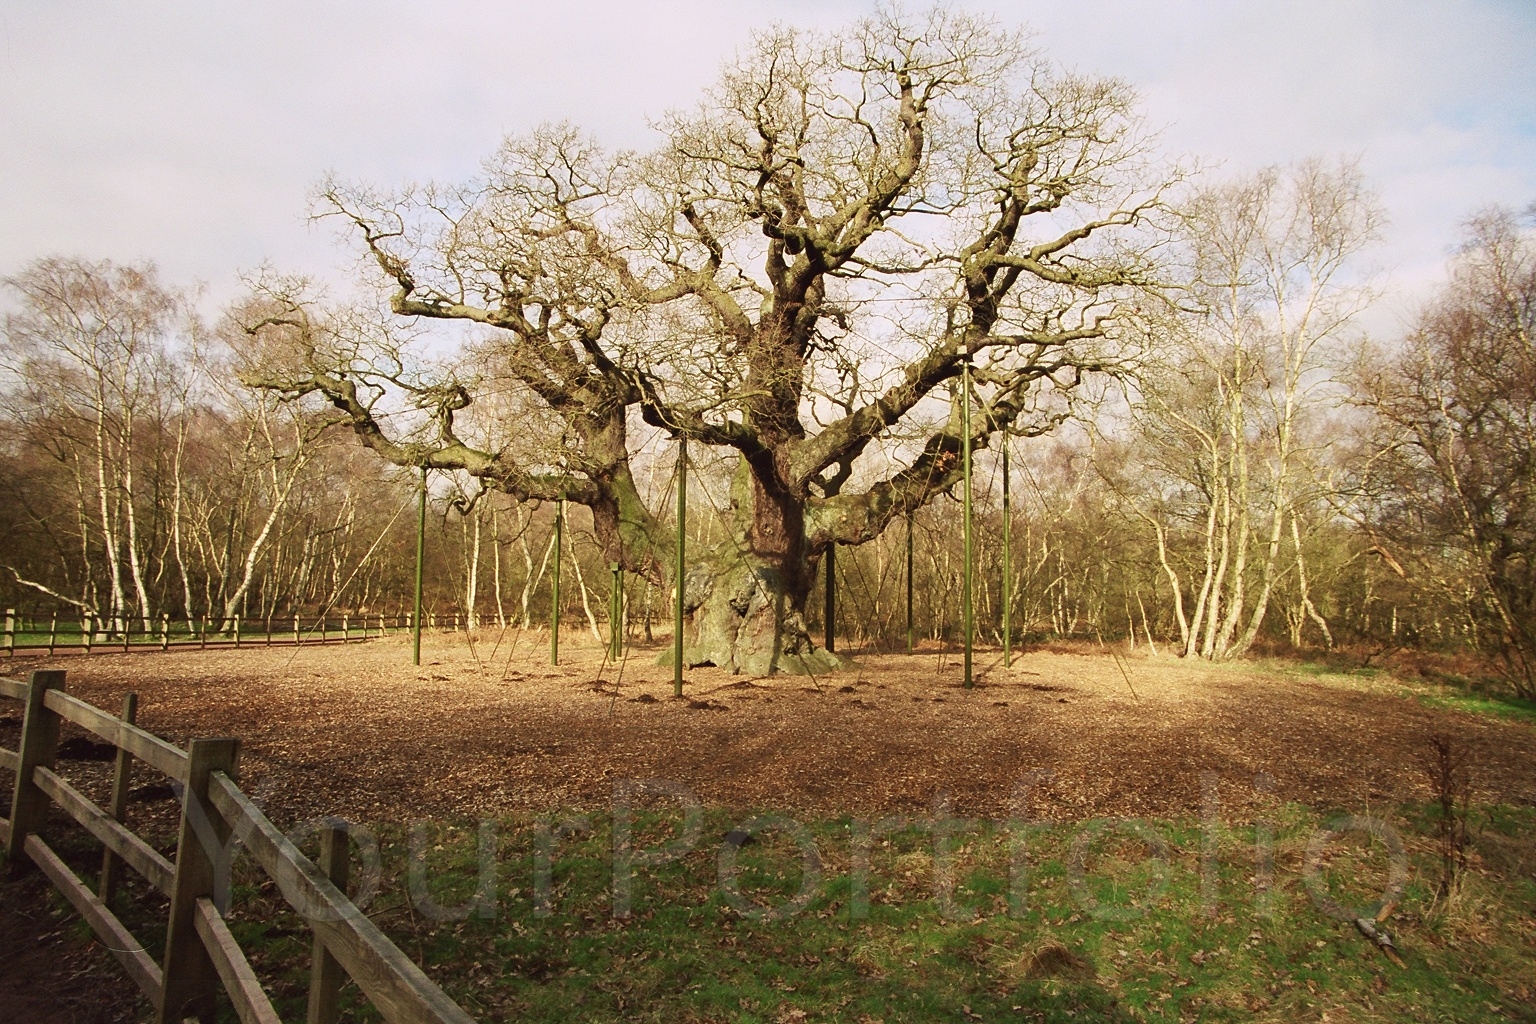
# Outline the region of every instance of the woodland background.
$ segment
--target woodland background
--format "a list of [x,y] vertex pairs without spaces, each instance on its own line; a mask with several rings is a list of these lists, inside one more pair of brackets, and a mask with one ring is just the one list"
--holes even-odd
[[[1518,693],[1536,694],[1536,463],[1536,242],[1528,211],[1471,210],[1448,278],[1420,299],[1417,318],[1399,333],[1369,335],[1360,324],[1381,279],[1371,268],[1382,214],[1368,184],[1348,161],[1311,160],[1242,176],[1187,181],[1167,200],[1179,223],[1163,269],[1183,282],[1172,312],[1148,323],[1133,355],[1091,368],[1041,406],[1034,427],[1010,438],[1013,574],[1003,578],[1000,441],[976,457],[978,630],[985,641],[1000,637],[1004,587],[1010,592],[1015,634],[1028,640],[1082,638],[1213,660],[1263,650],[1348,649],[1368,658],[1398,647],[1473,654]],[[156,627],[164,615],[187,625],[330,615],[397,616],[410,607],[419,476],[366,452],[323,401],[246,385],[259,358],[236,308],[210,316],[195,292],[162,279],[153,265],[47,256],[6,277],[0,388],[0,603],[33,617],[93,615],[106,632]],[[485,490],[461,472],[430,473],[425,607],[478,628],[535,628],[550,616],[554,505]],[[838,633],[847,643],[891,648],[906,643],[906,521],[896,521],[873,541],[838,553]],[[925,640],[954,640],[960,623],[961,537],[956,487],[911,517],[915,632]],[[569,506],[561,616],[605,636],[610,577],[584,508]],[[720,541],[734,456],[696,447],[687,497],[690,546]],[[664,520],[673,506],[675,444],[631,412],[632,464],[648,505]],[[491,397],[464,419],[484,445],[526,443],[548,425],[517,396]],[[626,632],[637,639],[668,631],[668,594],[658,580],[626,576]],[[491,346],[418,338],[417,359],[481,381],[495,378]],[[899,429],[852,470],[876,478],[904,459]],[[915,356],[891,339],[896,365]]]

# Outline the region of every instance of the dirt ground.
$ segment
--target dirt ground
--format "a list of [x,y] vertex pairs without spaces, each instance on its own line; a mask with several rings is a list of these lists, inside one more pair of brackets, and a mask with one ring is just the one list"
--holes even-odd
[[147,1004],[136,999],[134,987],[111,956],[99,944],[82,940],[77,917],[70,910],[50,909],[47,880],[35,871],[21,879],[0,883],[0,1010],[0,1022],[20,1024],[125,1024],[139,1019]]
[[[429,637],[416,669],[404,635],[344,646],[17,658],[11,674],[46,666],[66,669],[68,691],[112,711],[129,689],[140,694],[139,724],[179,744],[195,736],[233,735],[242,739],[242,785],[280,826],[332,813],[367,826],[422,818],[451,820],[606,805],[620,779],[659,778],[686,784],[707,805],[823,816],[928,812],[943,793],[957,815],[1006,817],[1017,779],[1048,772],[1029,792],[1029,815],[1036,820],[1191,814],[1201,807],[1203,776],[1215,773],[1223,818],[1239,822],[1276,798],[1327,810],[1361,811],[1430,798],[1422,765],[1428,735],[1446,732],[1473,749],[1475,799],[1536,806],[1536,726],[1426,706],[1393,679],[1313,675],[1285,666],[1214,665],[1085,651],[1041,650],[1018,656],[1006,670],[996,652],[978,652],[975,689],[962,689],[960,657],[953,653],[869,655],[832,677],[733,678],[710,668],[689,671],[684,699],[672,698],[671,670],[654,664],[659,648],[635,649],[621,665],[608,664],[591,639],[566,638],[560,667],[548,665],[547,634],[488,633],[471,645],[460,635]],[[0,887],[0,1020],[85,1024],[133,1019],[131,991],[106,953],[47,905],[35,875]],[[171,794],[146,788],[131,813],[136,829],[174,828]],[[87,792],[100,798],[106,764],[65,765]],[[19,708],[0,706],[0,746],[15,748]],[[162,782],[140,767],[140,787]]]
[[[240,736],[243,784],[279,823],[334,813],[363,824],[604,806],[619,779],[659,777],[688,785],[705,804],[830,816],[925,811],[945,792],[959,815],[1005,817],[1016,781],[1039,771],[1050,775],[1030,791],[1030,815],[1037,819],[1180,814],[1200,808],[1203,772],[1216,774],[1223,817],[1240,820],[1262,799],[1294,800],[1318,810],[1358,810],[1429,798],[1422,762],[1430,733],[1447,732],[1472,748],[1479,800],[1536,804],[1536,727],[1428,707],[1391,680],[1312,676],[1297,670],[1047,651],[1025,653],[1004,669],[996,652],[977,652],[975,689],[962,689],[960,657],[942,652],[862,656],[848,671],[827,677],[734,678],[709,667],[688,672],[684,700],[672,699],[671,670],[655,664],[656,649],[636,649],[616,667],[589,638],[563,637],[561,666],[548,665],[547,635],[487,632],[472,646],[460,634],[427,638],[421,668],[413,668],[404,635],[346,646],[60,657],[71,693],[111,710],[131,688],[140,694],[140,724],[180,744],[195,736]],[[1268,798],[1254,784],[1261,772],[1273,780]]]

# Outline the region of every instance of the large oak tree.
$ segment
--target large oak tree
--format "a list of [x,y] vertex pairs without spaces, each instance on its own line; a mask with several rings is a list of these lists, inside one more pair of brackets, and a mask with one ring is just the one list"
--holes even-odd
[[[1063,72],[991,22],[939,8],[916,18],[884,13],[829,37],[780,28],[758,35],[694,109],[662,120],[663,143],[650,153],[607,153],[578,131],[559,125],[506,141],[473,181],[387,191],[332,182],[321,190],[321,213],[343,219],[387,284],[396,327],[321,308],[299,286],[271,281],[246,312],[253,340],[250,379],[293,395],[319,393],[344,414],[364,443],[395,464],[462,471],[519,499],[565,499],[589,507],[605,555],[662,583],[672,558],[672,533],[638,488],[631,467],[640,425],[734,456],[729,538],[692,556],[683,586],[695,626],[684,657],[751,674],[832,669],[838,660],[811,645],[802,616],[817,561],[831,544],[857,545],[958,482],[962,436],[957,381],[969,361],[977,384],[971,423],[976,446],[1005,431],[1045,430],[1083,374],[1116,368],[1156,306],[1155,275],[1165,194],[1174,176],[1155,165],[1126,85]],[[442,319],[478,325],[473,360],[424,373],[391,333]],[[491,401],[522,428],[476,444],[462,427]],[[542,423],[554,440],[532,445],[528,428]],[[416,410],[416,421],[398,418],[402,394]]]

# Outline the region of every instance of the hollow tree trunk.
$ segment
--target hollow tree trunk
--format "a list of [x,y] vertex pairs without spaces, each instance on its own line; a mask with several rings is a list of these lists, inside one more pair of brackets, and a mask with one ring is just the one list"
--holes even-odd
[[[684,583],[684,608],[692,613],[692,625],[685,630],[684,659],[689,666],[712,664],[729,672],[752,675],[818,674],[841,669],[841,659],[812,642],[804,614],[815,574],[805,535],[805,506],[796,496],[762,484],[761,467],[754,468],[743,462],[733,478],[731,493],[731,537],[692,559]],[[661,659],[670,664],[670,651]]]
[[[801,573],[787,573],[767,559],[726,543],[715,548],[706,558],[691,560],[684,588],[685,606],[691,613],[691,625],[685,625],[684,661],[688,666],[713,665],[732,673],[753,675],[829,673],[842,667],[841,659],[813,643],[804,617],[809,588],[803,581],[811,576],[809,565]],[[660,660],[670,664],[669,651]]]

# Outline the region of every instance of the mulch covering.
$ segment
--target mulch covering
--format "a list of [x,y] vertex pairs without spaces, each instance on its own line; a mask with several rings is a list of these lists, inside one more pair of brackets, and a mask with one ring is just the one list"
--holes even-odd
[[1157,658],[1046,651],[1026,653],[1005,670],[996,652],[977,652],[977,687],[961,688],[959,657],[941,652],[863,656],[848,671],[827,677],[734,678],[712,668],[689,670],[684,700],[672,698],[671,670],[655,664],[656,649],[637,649],[617,667],[587,638],[563,638],[561,666],[548,665],[547,636],[489,630],[471,647],[460,634],[427,638],[421,668],[413,668],[403,634],[355,645],[61,658],[72,694],[112,710],[129,688],[140,692],[140,724],[180,744],[193,736],[230,735],[243,739],[242,784],[279,824],[334,814],[365,825],[428,818],[455,820],[606,805],[619,780],[657,777],[685,784],[707,805],[825,817],[923,812],[947,793],[953,814],[1005,817],[1018,779],[1049,772],[1029,793],[1029,817],[1064,821],[1107,816],[1174,816],[1200,810],[1203,773],[1215,773],[1223,816],[1233,821],[1278,797],[1321,810],[1360,810],[1431,798],[1422,766],[1428,735],[1446,731],[1472,747],[1477,800],[1536,803],[1536,730],[1526,724],[1427,707],[1390,682]]

